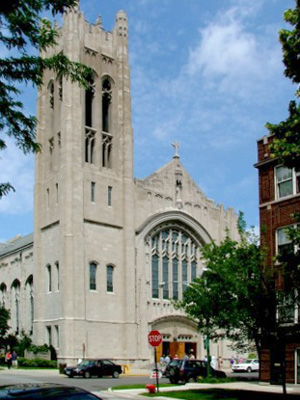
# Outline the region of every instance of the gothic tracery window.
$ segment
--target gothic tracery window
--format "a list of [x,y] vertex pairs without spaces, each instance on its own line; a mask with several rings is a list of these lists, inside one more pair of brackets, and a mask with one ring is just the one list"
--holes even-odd
[[108,78],[104,78],[102,84],[102,131],[107,133],[111,132],[111,113],[112,93],[112,86],[110,81]]
[[194,239],[178,228],[168,228],[166,227],[153,235],[150,240],[151,246],[151,257],[152,297],[167,299],[169,298],[178,299],[182,298],[182,295],[189,283],[196,279],[197,275],[197,268],[200,262],[199,247]]
[[112,132],[112,126],[111,128],[112,122],[111,114],[112,106],[112,85],[111,80],[107,77],[105,77],[102,82],[102,167],[108,168],[112,168],[111,153],[112,155],[112,143],[113,139]]

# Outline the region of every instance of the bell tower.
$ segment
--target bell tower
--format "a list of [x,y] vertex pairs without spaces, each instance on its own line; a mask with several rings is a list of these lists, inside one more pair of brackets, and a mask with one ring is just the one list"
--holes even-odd
[[[124,342],[133,334],[132,327],[135,297],[133,288],[134,282],[134,271],[127,268],[134,259],[134,223],[133,138],[131,119],[130,73],[128,59],[128,26],[126,14],[122,11],[118,12],[113,30],[107,33],[103,28],[99,17],[94,25],[87,22],[78,7],[65,14],[56,47],[47,50],[46,57],[61,52],[71,60],[90,66],[93,72],[88,90],[69,78],[57,77],[51,70],[44,74],[44,84],[38,94],[38,118],[37,139],[42,146],[42,151],[36,156],[35,175],[35,226],[34,233],[35,283],[34,343],[42,344],[47,342],[56,347],[60,361],[86,357],[107,357],[106,350],[98,344],[114,331],[116,339],[115,357],[131,357]],[[118,339],[118,333],[122,333],[123,341]]]

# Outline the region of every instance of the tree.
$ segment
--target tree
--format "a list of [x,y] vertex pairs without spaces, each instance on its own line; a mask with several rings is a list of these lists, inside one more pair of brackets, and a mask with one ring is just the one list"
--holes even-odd
[[[214,242],[204,245],[201,249],[202,257],[205,266],[203,274],[187,287],[183,295],[182,301],[177,301],[176,306],[184,309],[188,316],[196,320],[200,332],[212,340],[226,338],[230,340],[235,348],[245,351],[250,349],[254,342],[259,358],[260,358],[262,348],[271,342],[275,342],[284,350],[285,336],[288,332],[283,328],[282,323],[289,317],[291,302],[295,300],[286,297],[283,292],[279,294],[276,289],[276,275],[265,264],[265,251],[260,248],[258,237],[254,233],[245,229],[245,224],[241,215],[239,220],[240,242],[234,241],[228,236],[218,245]],[[292,287],[297,288],[297,282],[291,282]],[[284,369],[284,357],[281,363]],[[283,377],[285,373],[283,368]]]
[[[295,168],[298,172],[300,168],[300,104],[293,100],[289,103],[289,115],[286,120],[276,124],[267,123],[266,126],[272,136],[274,134],[273,142],[270,148],[274,158],[278,158],[279,162],[290,168]],[[293,83],[297,84],[296,96],[299,97],[300,93],[299,85],[300,81],[300,0],[295,0],[296,5],[295,9],[289,9],[285,11],[284,16],[285,21],[293,26],[293,30],[281,29],[279,33],[279,39],[282,45],[283,57],[283,61],[285,65],[285,75],[292,80]]]
[[8,322],[10,319],[10,311],[3,307],[0,307],[0,348],[4,347],[6,343],[7,335],[8,332],[10,328]]
[[[79,63],[70,61],[66,56],[60,53],[48,58],[29,54],[40,50],[44,50],[55,45],[58,32],[47,19],[41,17],[42,12],[50,10],[53,16],[74,8],[79,0],[10,0],[1,2],[0,7],[0,42],[7,48],[9,55],[5,58],[0,58],[0,132],[15,139],[16,146],[26,154],[30,152],[39,152],[41,148],[35,137],[35,132],[37,120],[34,116],[27,116],[23,111],[24,106],[18,97],[21,92],[17,85],[24,84],[31,84],[35,87],[40,87],[43,82],[43,74],[46,69],[52,70],[59,76],[69,77],[73,81],[88,87],[88,78],[91,73],[91,69]],[[0,183],[0,198],[15,188],[9,183]],[[6,147],[5,140],[0,137],[0,151]]]

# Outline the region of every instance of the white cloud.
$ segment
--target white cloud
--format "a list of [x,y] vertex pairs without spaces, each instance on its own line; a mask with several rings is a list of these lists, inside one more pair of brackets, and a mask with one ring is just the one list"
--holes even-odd
[[281,59],[279,46],[271,46],[268,42],[268,37],[261,31],[259,35],[249,28],[247,24],[247,18],[253,14],[254,10],[241,5],[230,8],[222,14],[218,14],[214,20],[210,21],[204,28],[200,29],[200,41],[195,47],[190,49],[188,64],[184,68],[191,77],[199,74],[211,84],[212,81],[219,92],[234,93],[241,96],[247,96],[247,93],[254,91],[263,79],[267,79],[281,68]]
[[10,139],[6,139],[7,149],[1,152],[0,157],[0,170],[1,172],[0,177],[1,183],[10,182],[15,188],[16,192],[11,192],[0,200],[0,214],[23,214],[33,209],[33,185],[34,181],[33,166],[33,156],[25,155],[19,150],[15,146],[14,142]]

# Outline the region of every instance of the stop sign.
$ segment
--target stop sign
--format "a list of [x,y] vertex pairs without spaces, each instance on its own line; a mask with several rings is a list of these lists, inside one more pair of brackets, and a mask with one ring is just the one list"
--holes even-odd
[[160,332],[156,330],[152,330],[148,335],[148,341],[151,346],[156,347],[160,345],[162,341],[162,336]]

